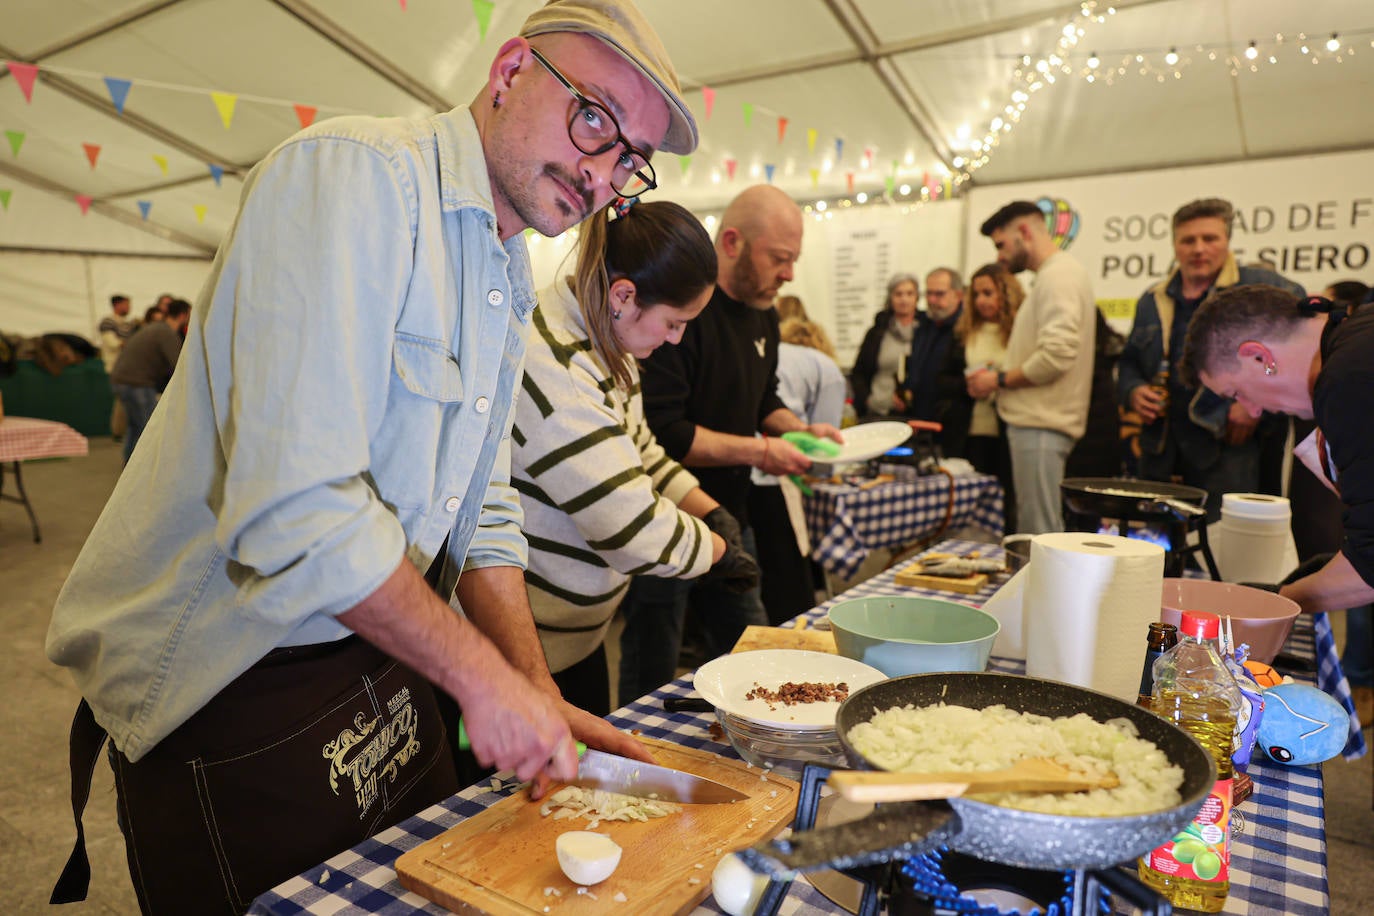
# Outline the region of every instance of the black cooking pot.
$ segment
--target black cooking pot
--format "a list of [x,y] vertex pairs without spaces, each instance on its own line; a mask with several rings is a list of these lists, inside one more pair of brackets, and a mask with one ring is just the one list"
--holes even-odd
[[[1100,868],[1131,860],[1168,841],[1188,824],[1216,783],[1216,766],[1207,751],[1189,734],[1140,707],[1094,691],[1042,679],[996,673],[935,673],[894,678],[856,691],[840,706],[836,727],[849,760],[857,769],[878,769],[848,742],[849,730],[883,710],[910,705],[919,707],[942,703],[980,708],[999,704],[1017,711],[1060,717],[1084,713],[1099,721],[1126,718],[1184,772],[1180,803],[1160,811],[1126,816],[1068,816],[1010,809],[967,798],[881,805],[870,817],[837,827],[797,833],[770,848],[755,846],[745,858],[756,870],[773,871],[779,865],[800,870],[867,864],[922,853],[944,842],[955,850],[989,861],[1035,869]],[[816,861],[833,850],[834,862]]]
[[1061,482],[1061,495],[1070,511],[1079,514],[1110,518],[1139,518],[1143,515],[1169,515],[1186,519],[1205,515],[1206,491],[1195,487],[1151,481],[1120,478],[1068,478]]

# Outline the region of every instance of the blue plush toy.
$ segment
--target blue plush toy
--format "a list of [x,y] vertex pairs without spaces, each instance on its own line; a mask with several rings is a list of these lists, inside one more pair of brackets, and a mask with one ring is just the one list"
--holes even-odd
[[1310,685],[1299,683],[1283,683],[1264,690],[1264,708],[1257,734],[1257,743],[1271,759],[1283,764],[1298,765],[1320,763],[1339,755],[1347,741],[1350,721],[1346,710],[1330,695]]

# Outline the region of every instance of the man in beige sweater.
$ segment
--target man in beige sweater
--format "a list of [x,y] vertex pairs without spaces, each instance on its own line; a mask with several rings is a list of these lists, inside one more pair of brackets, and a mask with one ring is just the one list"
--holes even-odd
[[980,370],[968,376],[969,395],[982,399],[998,389],[997,411],[1007,425],[1020,532],[1033,534],[1063,530],[1060,487],[1068,454],[1085,429],[1090,396],[1096,331],[1095,306],[1089,275],[1081,264],[1058,248],[1050,236],[1044,213],[1031,201],[1016,201],[1001,208],[981,226],[981,233],[994,241],[999,262],[1014,273],[1030,269],[1037,275],[1027,299],[1016,314],[1008,344],[1004,371]]

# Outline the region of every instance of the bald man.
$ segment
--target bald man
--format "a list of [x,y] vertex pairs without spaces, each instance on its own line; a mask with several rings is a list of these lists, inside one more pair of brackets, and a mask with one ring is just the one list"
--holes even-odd
[[[668,455],[694,471],[704,489],[740,523],[737,530],[716,531],[728,541],[739,537],[750,552],[755,553],[748,515],[751,466],[773,475],[799,474],[809,468],[811,460],[778,435],[800,429],[840,441],[839,431],[829,424],[808,425],[785,406],[775,391],[780,327],[772,305],[782,284],[790,281],[801,250],[803,219],[797,204],[773,186],[763,185],[746,189],[726,208],[715,244],[718,261],[717,288],[707,308],[687,328],[679,345],[661,347],[640,363],[646,420]],[[709,658],[729,650],[747,625],[767,622],[757,588],[737,595],[715,582],[637,576],[620,607],[627,622],[622,636],[619,694],[621,704],[637,698],[671,680],[675,675],[689,595],[702,616]],[[798,553],[798,577],[806,571]]]

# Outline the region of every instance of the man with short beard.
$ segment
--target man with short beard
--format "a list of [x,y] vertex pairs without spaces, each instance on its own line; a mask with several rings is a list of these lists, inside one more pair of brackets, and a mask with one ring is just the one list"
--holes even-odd
[[[693,470],[703,490],[719,502],[739,524],[715,529],[728,541],[741,541],[754,554],[748,516],[751,466],[773,475],[800,474],[812,461],[779,435],[799,429],[840,441],[839,431],[829,424],[807,424],[786,407],[775,391],[780,327],[772,305],[782,284],[793,279],[793,267],[801,251],[803,220],[797,204],[774,186],[760,185],[744,190],[725,210],[716,240],[718,264],[717,288],[707,308],[686,329],[679,345],[661,347],[640,364],[646,419],[656,438],[671,457]],[[636,577],[620,607],[626,621],[621,643],[619,702],[626,703],[670,681],[676,672],[689,596],[700,613],[709,658],[729,651],[747,625],[767,623],[757,587],[739,595],[712,581]]]

